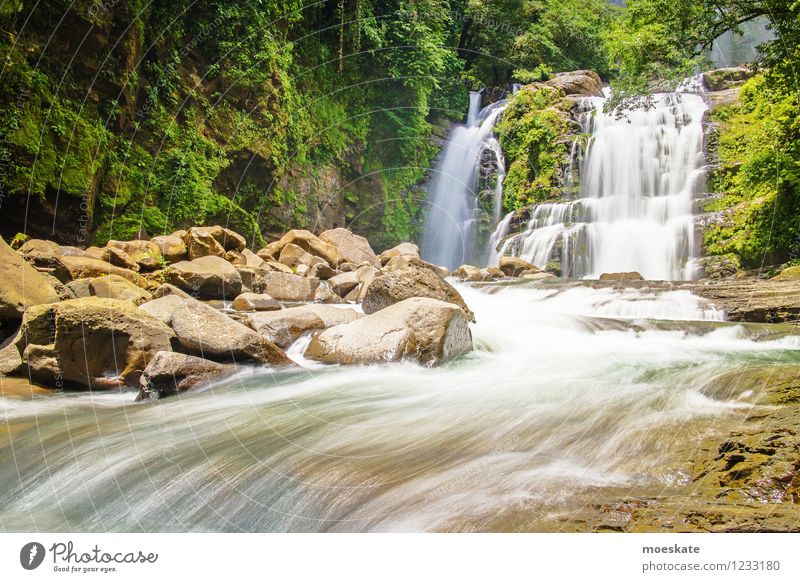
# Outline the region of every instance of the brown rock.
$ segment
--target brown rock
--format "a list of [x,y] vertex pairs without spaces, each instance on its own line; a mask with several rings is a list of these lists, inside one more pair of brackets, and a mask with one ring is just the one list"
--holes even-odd
[[353,321],[364,316],[352,309],[334,307],[329,305],[310,304],[296,307],[287,308],[280,311],[257,313],[249,316],[245,323],[251,328],[280,347],[287,348],[305,333]]
[[556,73],[555,77],[545,83],[550,86],[564,91],[564,95],[598,96],[602,96],[603,83],[598,74],[593,71],[587,70],[579,70],[575,71]]
[[209,299],[232,299],[239,295],[242,289],[242,281],[241,276],[235,267],[222,258],[215,256],[206,256],[190,261],[182,261],[174,264],[164,271],[165,280],[194,296]]
[[300,302],[305,302],[314,300],[316,290],[321,282],[317,279],[303,277],[293,274],[288,274],[276,271],[263,273],[263,277],[265,281],[265,288],[264,292],[270,295],[279,301]]
[[35,305],[51,303],[59,300],[59,295],[51,284],[0,237],[0,321],[19,320],[26,309]]
[[331,266],[335,267],[344,260],[336,247],[322,240],[307,230],[297,230],[288,231],[278,242],[270,244],[257,254],[267,261],[266,253],[270,252],[272,257],[279,256],[285,246],[289,244],[294,244],[310,254],[323,259]]
[[503,272],[505,276],[514,277],[519,277],[523,272],[532,273],[539,272],[542,270],[529,262],[517,257],[505,256],[499,260],[499,269]]
[[109,263],[115,266],[137,272],[140,271],[140,267],[138,263],[133,260],[126,252],[118,248],[111,247],[103,249],[100,259]]
[[156,245],[161,253],[165,261],[169,264],[187,259],[188,255],[187,248],[182,238],[172,235],[166,235],[153,237],[150,242]]
[[243,311],[273,311],[282,309],[282,305],[268,294],[246,293],[241,293],[233,302],[231,306],[234,310]]
[[474,321],[474,315],[458,292],[448,283],[429,269],[413,264],[403,269],[378,275],[369,286],[363,299],[362,307],[365,313],[371,314],[386,308],[391,305],[412,297],[427,297],[455,304],[464,310],[470,320]]
[[619,272],[617,273],[604,273],[600,275],[599,280],[602,281],[640,281],[644,279],[640,273],[636,272]]
[[295,270],[301,265],[309,267],[320,264],[329,264],[323,259],[307,252],[295,244],[289,243],[284,246],[280,252],[279,262],[282,264]]
[[83,278],[94,278],[112,274],[120,276],[139,286],[143,285],[141,276],[137,273],[128,269],[114,266],[102,260],[87,257],[69,256],[60,256],[57,260],[64,268],[72,280]]
[[223,378],[236,372],[237,368],[233,365],[214,362],[194,356],[172,352],[157,352],[155,357],[151,360],[140,379],[141,388],[136,400],[154,400],[178,394],[207,383]]
[[107,248],[117,248],[125,252],[142,270],[151,271],[158,269],[163,265],[164,258],[158,245],[153,242],[146,240],[140,240],[122,241],[110,240],[107,244]]
[[376,255],[366,238],[354,234],[349,230],[342,228],[335,228],[337,229],[328,230],[320,234],[320,239],[336,247],[339,251],[344,261],[356,264],[357,265],[365,262],[375,267],[381,267],[380,259]]
[[399,244],[391,249],[384,251],[380,256],[381,264],[386,265],[390,259],[400,256],[413,256],[419,259],[419,247],[415,244],[407,242]]
[[148,292],[125,279],[117,275],[109,275],[89,280],[89,287],[92,295],[102,298],[108,298],[132,301],[136,305],[152,299],[152,295]]
[[339,274],[329,279],[328,282],[333,292],[342,297],[346,296],[351,291],[361,283],[357,271],[352,271]]
[[200,258],[209,256],[224,257],[226,252],[224,248],[212,234],[206,229],[191,228],[184,236],[183,240],[186,247],[188,256],[191,261]]

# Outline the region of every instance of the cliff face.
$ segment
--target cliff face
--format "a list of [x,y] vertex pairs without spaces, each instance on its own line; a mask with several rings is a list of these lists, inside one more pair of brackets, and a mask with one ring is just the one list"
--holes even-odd
[[[336,1],[301,10],[291,2],[247,3],[241,6],[215,2],[148,3],[137,0],[118,0],[110,2],[47,0],[5,3],[0,13],[0,48],[5,64],[0,76],[0,160],[2,164],[2,216],[0,234],[10,237],[19,232],[75,245],[159,234],[194,224],[228,224],[257,245],[273,234],[295,226],[321,230],[349,224],[381,247],[411,235],[418,206],[411,193],[436,149],[380,140],[409,127],[424,141],[431,127],[426,118],[431,89],[422,82],[412,87],[387,79],[358,89],[353,80],[386,77],[385,67],[375,57],[370,68],[359,55],[344,64],[333,58],[339,48],[353,52],[355,40],[327,30],[326,23],[337,22]],[[389,99],[406,103],[413,116],[372,113]],[[374,33],[369,40],[376,46],[386,43],[386,28]],[[415,169],[404,173],[385,170],[396,165]]]

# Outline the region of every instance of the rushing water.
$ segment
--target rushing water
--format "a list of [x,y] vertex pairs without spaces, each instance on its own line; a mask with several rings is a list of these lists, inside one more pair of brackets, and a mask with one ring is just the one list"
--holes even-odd
[[430,205],[424,224],[421,251],[422,257],[433,263],[453,269],[464,263],[485,261],[486,250],[477,248],[476,239],[477,222],[476,218],[478,181],[482,154],[487,149],[494,153],[500,175],[495,192],[494,221],[498,221],[502,202],[502,178],[504,171],[502,152],[492,133],[497,118],[506,107],[505,101],[494,103],[480,110],[480,92],[471,92],[467,124],[458,126],[453,130],[445,147],[440,161],[434,170],[431,186]]
[[508,252],[524,258],[541,267],[552,259],[560,259],[564,276],[595,279],[604,272],[637,271],[647,279],[666,280],[692,279],[695,275],[694,258],[696,252],[693,221],[691,213],[693,196],[702,184],[703,148],[702,118],[707,107],[701,95],[689,93],[653,95],[651,106],[633,110],[624,115],[604,111],[605,98],[584,98],[583,103],[583,131],[591,135],[585,153],[577,139],[573,148],[568,176],[572,176],[572,164],[579,164],[580,190],[577,200],[535,206],[526,232],[507,241],[501,254]]
[[[0,398],[0,417],[6,429],[0,436],[0,527],[4,530],[248,531],[479,530],[507,529],[522,514],[541,520],[577,513],[588,495],[591,500],[611,489],[633,495],[649,487],[665,487],[686,477],[669,468],[669,451],[678,439],[697,437],[716,419],[735,418],[750,406],[750,394],[734,383],[715,380],[749,365],[773,365],[799,361],[795,337],[759,344],[744,338],[743,327],[717,323],[723,315],[684,291],[655,294],[629,289],[486,287],[476,289],[461,286],[460,290],[476,314],[474,353],[439,368],[425,369],[409,363],[345,367],[315,365],[294,373],[247,372],[206,389],[152,403],[133,403],[133,393],[61,394]],[[661,319],[695,320],[679,326],[661,326]],[[297,358],[305,340],[289,351]]]

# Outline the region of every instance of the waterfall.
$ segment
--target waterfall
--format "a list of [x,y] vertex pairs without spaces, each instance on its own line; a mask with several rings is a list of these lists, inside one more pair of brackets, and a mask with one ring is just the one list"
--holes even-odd
[[541,267],[560,254],[563,276],[594,279],[604,272],[637,271],[648,279],[677,280],[693,278],[695,248],[692,199],[702,179],[703,153],[703,115],[707,108],[702,96],[695,93],[654,94],[651,104],[620,115],[615,112],[603,112],[606,98],[584,97],[581,114],[583,131],[591,135],[584,153],[577,140],[573,147],[571,165],[577,165],[580,182],[578,197],[574,200],[535,206],[526,232],[506,242],[500,253],[520,256]]
[[737,66],[750,63],[756,61],[760,55],[758,48],[761,44],[775,39],[774,31],[769,29],[769,19],[762,17],[740,25],[742,34],[727,31],[715,39],[708,56],[717,68]]
[[492,151],[497,165],[498,177],[494,194],[493,225],[499,220],[502,202],[502,177],[505,171],[501,150],[497,141],[492,135],[495,122],[506,106],[504,99],[480,109],[480,92],[471,92],[466,125],[459,125],[451,133],[440,160],[434,169],[430,189],[429,208],[423,230],[421,252],[424,260],[453,269],[466,262],[481,263],[485,261],[487,250],[477,243],[476,237],[478,228],[478,188],[481,156],[487,150]]

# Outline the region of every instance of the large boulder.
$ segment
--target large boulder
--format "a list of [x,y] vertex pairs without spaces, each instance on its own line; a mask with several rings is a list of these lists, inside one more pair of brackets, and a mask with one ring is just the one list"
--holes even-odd
[[99,256],[100,259],[115,266],[131,270],[137,272],[141,270],[140,265],[135,261],[126,252],[119,248],[109,247],[102,250],[101,254]]
[[300,229],[288,231],[280,240],[268,245],[257,253],[261,258],[267,259],[279,257],[284,247],[289,244],[294,244],[312,255],[319,257],[325,260],[330,266],[335,267],[344,260],[336,247],[324,241],[309,231]]
[[185,354],[164,351],[158,352],[148,365],[141,376],[140,381],[141,388],[136,400],[154,400],[178,394],[202,384],[217,380],[232,374],[236,371],[236,367],[229,364],[224,364]]
[[[64,268],[70,280],[85,278],[94,278],[109,275],[117,275],[126,279],[139,286],[144,286],[145,284],[141,276],[137,273],[129,269],[115,266],[102,260],[84,256],[69,256],[61,255],[57,260]],[[54,274],[61,279],[59,269]]]
[[521,258],[509,256],[504,256],[500,258],[499,264],[499,268],[505,276],[512,277],[518,277],[525,273],[534,273],[539,272],[542,270],[531,263]]
[[392,305],[376,313],[345,324],[336,326],[320,333],[313,338],[304,354],[308,358],[328,363],[349,364],[368,364],[410,359],[427,366],[434,366],[450,360],[473,349],[467,315],[456,305],[430,298],[414,297]]
[[59,296],[54,287],[38,272],[0,237],[0,321],[21,320],[24,311],[28,308],[35,305],[51,303],[59,300]]
[[279,301],[298,302],[304,302],[313,301],[315,297],[315,293],[320,283],[319,279],[274,271],[261,273],[265,283],[264,292],[268,294]]
[[410,256],[418,258],[420,257],[419,248],[416,244],[405,242],[399,244],[396,246],[381,253],[380,260],[382,265],[386,265],[391,258],[402,256]]
[[92,295],[103,298],[107,298],[128,300],[138,304],[152,299],[152,294],[117,275],[109,275],[89,280],[89,287]]
[[141,269],[150,271],[155,270],[162,266],[164,258],[158,245],[148,240],[139,240],[123,241],[109,240],[107,244],[107,248],[116,248],[125,252]]
[[289,243],[281,249],[279,259],[280,263],[296,270],[300,265],[311,267],[320,264],[328,265],[327,261],[306,251],[293,243]]
[[360,284],[359,276],[357,271],[351,271],[342,273],[341,273],[328,279],[328,283],[333,291],[341,297],[345,297],[346,295]]
[[246,240],[239,234],[229,229],[216,225],[214,226],[192,227],[184,234],[183,239],[188,251],[190,260],[204,256],[218,256],[223,257],[227,251],[243,251],[246,246]]
[[139,376],[156,353],[160,351],[171,351],[175,334],[168,326],[138,308],[131,301],[92,297],[33,307],[26,312],[16,344],[32,379],[48,387],[57,388],[64,387],[102,389],[124,385],[135,386]]
[[358,265],[363,263],[367,263],[375,267],[381,267],[380,259],[376,255],[366,238],[354,234],[350,231],[344,228],[335,228],[337,229],[328,230],[320,234],[319,238],[324,241],[336,247],[339,251],[344,261]]
[[221,257],[213,256],[205,256],[191,261],[182,261],[174,264],[164,271],[164,277],[166,281],[195,296],[208,299],[233,299],[241,293],[242,287],[242,279],[236,268]]
[[501,270],[494,268],[480,268],[472,265],[464,264],[453,272],[454,277],[462,281],[472,282],[493,281],[505,276]]
[[276,366],[289,366],[293,364],[283,351],[268,340],[251,329],[227,316],[210,306],[193,299],[182,298],[175,295],[170,295],[141,305],[142,309],[172,327],[181,346],[191,354],[216,361],[246,363],[270,364]]
[[575,71],[556,73],[555,77],[547,81],[546,84],[552,87],[562,90],[565,95],[594,96],[602,96],[603,82],[596,72],[588,70],[577,70]]
[[382,271],[387,272],[398,270],[400,270],[410,265],[413,265],[429,269],[442,278],[449,276],[449,272],[447,268],[429,263],[414,255],[399,255],[389,259],[382,268]]
[[258,313],[248,316],[245,322],[248,326],[277,345],[285,349],[305,333],[353,321],[364,316],[353,309],[335,307],[330,305],[310,304],[272,312]]
[[172,263],[187,259],[187,248],[185,243],[182,238],[172,235],[165,235],[153,237],[150,242],[156,245],[167,263]]
[[363,299],[362,308],[365,313],[372,314],[411,297],[426,297],[448,302],[459,306],[467,315],[470,320],[474,321],[474,315],[455,288],[428,268],[410,264],[405,268],[376,276],[367,289]]
[[235,298],[231,306],[234,310],[243,311],[274,311],[283,309],[281,304],[268,294],[244,293]]

